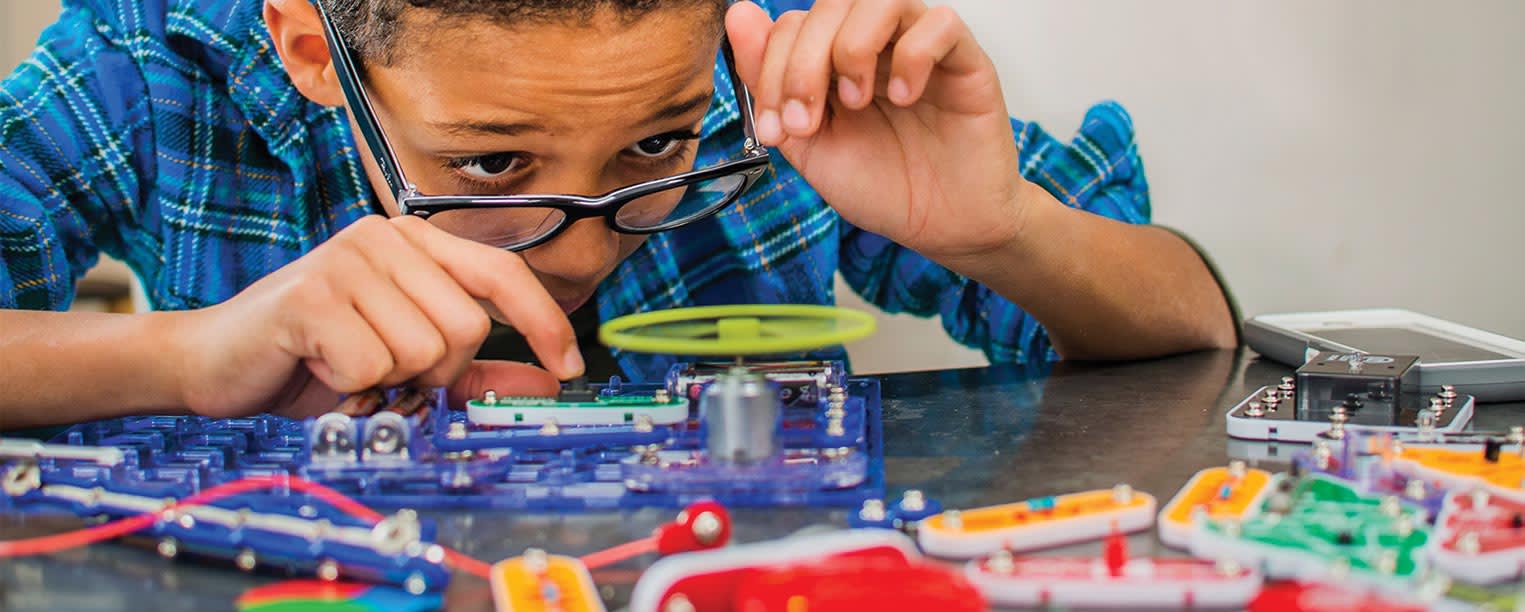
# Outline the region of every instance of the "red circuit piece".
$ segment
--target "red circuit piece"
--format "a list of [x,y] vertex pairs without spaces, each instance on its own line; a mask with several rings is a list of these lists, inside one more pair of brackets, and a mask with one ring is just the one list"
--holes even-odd
[[713,501],[700,501],[688,506],[673,521],[657,527],[651,536],[585,555],[579,559],[587,569],[598,569],[642,555],[654,552],[664,556],[675,554],[723,547],[728,543],[731,533],[731,519],[723,506]]
[[732,527],[729,515],[724,506],[714,501],[701,501],[690,505],[682,511],[674,521],[658,527],[655,533],[657,552],[663,556],[677,553],[716,548],[726,545],[729,541]]
[[[820,609],[812,597],[821,597],[823,602],[842,602],[842,609],[867,609],[852,603],[865,596],[882,597],[877,591],[898,591],[905,587],[904,580],[926,580],[930,584],[942,585],[953,579],[923,572],[923,567],[948,573],[956,570],[924,564],[913,542],[904,534],[888,530],[869,529],[829,532],[664,557],[645,571],[630,597],[631,612],[656,612],[682,610],[725,612],[753,609],[739,606],[742,587],[761,579],[760,585],[748,587],[750,600],[765,606],[788,605],[780,610]],[[941,603],[931,603],[914,609],[942,609]]]
[[696,610],[743,610],[733,606],[738,587],[757,574],[785,571],[817,565],[822,566],[829,565],[846,568],[859,567],[910,567],[910,563],[899,549],[885,547],[875,547],[837,554],[795,565],[741,567],[729,570],[693,575],[677,580],[669,590],[683,594],[694,605]]
[[1423,612],[1426,606],[1404,603],[1388,599],[1369,590],[1352,590],[1330,585],[1284,581],[1269,583],[1264,586],[1259,594],[1249,605],[1248,612]]
[[975,612],[985,610],[986,604],[980,592],[961,574],[943,565],[917,560],[908,562],[902,557],[861,557],[783,567],[762,569],[745,577],[737,584],[730,609],[749,612],[854,612],[864,610],[935,610],[949,612]]

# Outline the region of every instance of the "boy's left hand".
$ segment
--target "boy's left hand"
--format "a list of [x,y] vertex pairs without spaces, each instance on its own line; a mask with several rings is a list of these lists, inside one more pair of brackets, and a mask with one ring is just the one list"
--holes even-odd
[[776,147],[845,220],[943,262],[980,256],[1006,246],[1021,234],[1024,191],[1011,126],[995,68],[960,17],[948,7],[927,7],[923,0],[818,0],[810,11],[785,12],[776,23],[757,5],[745,1],[730,8],[725,24],[737,57],[737,70],[755,97],[758,136],[763,144]]

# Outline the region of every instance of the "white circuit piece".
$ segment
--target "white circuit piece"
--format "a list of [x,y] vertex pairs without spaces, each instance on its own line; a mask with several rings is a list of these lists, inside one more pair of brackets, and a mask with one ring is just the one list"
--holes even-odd
[[1100,608],[1147,609],[1185,608],[1242,609],[1260,590],[1263,578],[1254,568],[1186,559],[1130,559],[1116,572],[1111,572],[1103,559],[1078,559],[1042,557],[1012,559],[999,552],[997,558],[973,561],[966,566],[966,574],[992,604],[1015,607],[1052,606]]
[[0,438],[0,458],[27,458],[36,459],[45,458],[89,461],[105,466],[113,466],[124,462],[124,455],[121,449],[113,447],[88,447],[60,444],[52,444],[26,439]]
[[[1226,429],[1229,436],[1237,439],[1288,442],[1310,442],[1331,430],[1331,422],[1327,420],[1306,420],[1259,418],[1247,415],[1258,414],[1263,409],[1258,399],[1268,391],[1274,391],[1276,387],[1266,386],[1237,404],[1228,411],[1226,418]],[[1474,416],[1474,400],[1472,396],[1462,395],[1443,421],[1436,424],[1432,431],[1437,434],[1457,433],[1465,430]],[[1343,428],[1348,431],[1385,432],[1408,434],[1420,431],[1420,426],[1373,425],[1356,423],[1343,423]],[[1292,406],[1283,406],[1281,411],[1293,410]]]
[[1155,521],[1156,499],[1149,494],[1135,491],[1125,484],[1114,488],[1041,498],[1015,503],[968,510],[951,510],[920,520],[917,532],[919,544],[926,553],[944,558],[971,558],[1004,549],[1012,551],[1034,550],[1067,543],[1101,538],[1114,532],[1127,533],[1148,529]]

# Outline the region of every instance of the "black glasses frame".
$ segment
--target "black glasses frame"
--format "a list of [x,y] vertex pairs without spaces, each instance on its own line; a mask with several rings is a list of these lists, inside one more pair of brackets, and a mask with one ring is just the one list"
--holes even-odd
[[[770,160],[769,152],[756,139],[752,98],[735,69],[734,52],[727,38],[722,34],[721,49],[733,88],[743,130],[743,151],[741,157],[711,167],[623,187],[599,196],[555,195],[424,195],[406,177],[397,156],[377,118],[369,95],[361,79],[356,54],[333,23],[322,0],[313,0],[318,9],[339,83],[360,131],[385,181],[393,193],[401,214],[427,218],[438,213],[456,210],[531,207],[556,209],[562,213],[561,222],[537,237],[502,247],[512,251],[526,250],[551,240],[577,220],[602,216],[610,228],[626,234],[649,234],[675,229],[709,217],[730,205],[760,180]],[[632,227],[619,224],[617,213],[627,204],[648,195],[732,175],[743,176],[744,184],[718,203],[688,217],[650,227]],[[386,213],[377,201],[374,210],[386,217]]]

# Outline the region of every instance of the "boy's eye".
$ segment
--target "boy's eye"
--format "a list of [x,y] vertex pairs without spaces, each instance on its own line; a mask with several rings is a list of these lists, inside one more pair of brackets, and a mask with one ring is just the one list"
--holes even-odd
[[475,179],[494,179],[522,166],[520,156],[512,153],[497,153],[460,160],[457,166],[462,172]]
[[628,149],[642,157],[656,158],[665,156],[671,153],[679,147],[685,139],[680,138],[673,135],[660,135],[641,140]]

